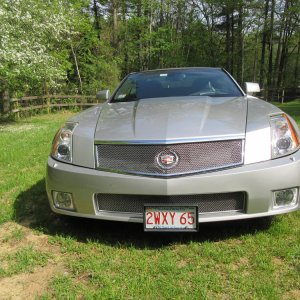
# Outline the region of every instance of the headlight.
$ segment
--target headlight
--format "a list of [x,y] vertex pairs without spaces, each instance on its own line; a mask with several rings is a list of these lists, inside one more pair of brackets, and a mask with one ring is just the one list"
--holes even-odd
[[66,123],[65,126],[60,129],[56,135],[53,141],[52,150],[52,157],[58,160],[65,162],[71,163],[72,161],[72,138],[74,130],[77,125],[77,123],[73,123],[69,122],[71,123]]
[[281,115],[270,116],[271,132],[271,138],[272,158],[275,158],[287,155],[299,149],[299,137],[295,129],[292,124],[287,115],[283,114],[279,114]]

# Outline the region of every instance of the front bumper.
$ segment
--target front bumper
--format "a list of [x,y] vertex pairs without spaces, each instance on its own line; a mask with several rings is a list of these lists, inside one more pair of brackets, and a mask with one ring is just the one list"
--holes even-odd
[[[299,209],[299,198],[295,206],[273,209],[273,191],[290,188],[300,188],[300,150],[292,155],[277,159],[214,172],[166,179],[141,176],[127,175],[96,170],[72,165],[59,162],[49,157],[47,166],[46,187],[51,209],[56,213],[74,216],[99,219],[132,222],[143,222],[143,213],[138,213],[98,211],[95,198],[95,194],[101,193],[108,194],[147,195],[190,195],[241,192],[246,194],[246,204],[244,212],[233,212],[203,213],[199,214],[199,222],[209,222],[244,219],[269,216],[291,212]],[[71,193],[74,201],[75,211],[70,211],[56,208],[53,203],[52,191],[59,191]]]

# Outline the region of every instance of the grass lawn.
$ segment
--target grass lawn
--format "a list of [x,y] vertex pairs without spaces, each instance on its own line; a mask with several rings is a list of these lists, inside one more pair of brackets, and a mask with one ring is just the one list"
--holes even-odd
[[[0,299],[28,298],[51,299],[227,299],[300,299],[300,212],[276,217],[271,224],[261,221],[230,222],[200,225],[200,231],[196,234],[164,234],[144,233],[141,224],[131,224],[59,217],[53,214],[48,206],[45,190],[45,167],[53,136],[61,124],[73,114],[69,112],[63,112],[51,115],[42,115],[9,123],[0,121]],[[300,122],[300,100],[279,106]]]

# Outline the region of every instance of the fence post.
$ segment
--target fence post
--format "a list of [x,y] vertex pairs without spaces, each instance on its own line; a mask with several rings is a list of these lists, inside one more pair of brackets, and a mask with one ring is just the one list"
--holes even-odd
[[7,90],[5,90],[3,94],[3,113],[5,114],[10,112],[10,99],[9,94]]
[[4,92],[2,92],[4,91],[0,92],[0,115],[4,114],[3,113],[3,98]]
[[51,103],[49,94],[47,92],[46,99],[47,111],[48,115],[51,111],[50,103],[51,105]]

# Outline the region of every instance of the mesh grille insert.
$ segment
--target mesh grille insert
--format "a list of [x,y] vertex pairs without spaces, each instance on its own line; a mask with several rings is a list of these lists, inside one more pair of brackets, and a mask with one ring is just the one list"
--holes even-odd
[[[146,175],[162,176],[186,174],[207,171],[240,165],[243,163],[243,140],[227,140],[226,141],[200,142],[162,145],[128,144],[102,144],[96,145],[97,168],[99,169],[125,173],[141,174]],[[163,169],[157,162],[157,158],[160,154],[169,153],[176,153],[178,161],[173,168]]]
[[196,195],[186,195],[164,196],[140,195],[103,194],[95,194],[96,206],[99,211],[124,212],[142,213],[144,209],[144,204],[176,204],[197,205],[199,208],[199,213],[211,213],[216,212],[237,211],[241,212],[244,211],[245,205],[245,192],[234,192],[232,193],[204,194]]

